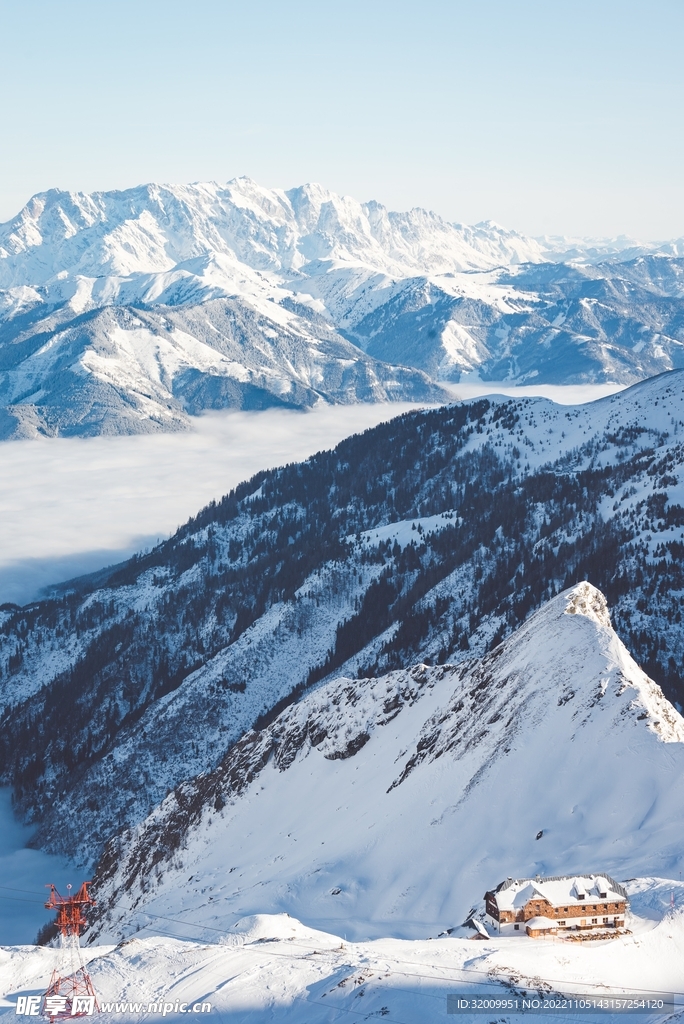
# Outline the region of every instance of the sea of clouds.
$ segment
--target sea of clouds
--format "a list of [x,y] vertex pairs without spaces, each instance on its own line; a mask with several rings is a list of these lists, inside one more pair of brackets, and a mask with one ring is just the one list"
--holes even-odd
[[[0,443],[0,602],[26,603],[37,598],[45,587],[117,562],[167,536],[212,499],[217,499],[259,470],[301,460],[346,438],[417,406],[406,403],[344,406],[321,405],[311,411],[210,412],[193,420],[193,429],[184,433],[79,439],[41,439]],[[492,393],[543,395],[563,404],[586,402],[620,389],[616,385],[519,388],[472,383],[451,386],[456,400]]]

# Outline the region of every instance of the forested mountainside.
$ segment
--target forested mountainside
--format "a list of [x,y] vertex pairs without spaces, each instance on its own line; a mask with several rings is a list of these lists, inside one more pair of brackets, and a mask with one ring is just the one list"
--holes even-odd
[[267,189],[245,177],[224,184],[146,185],[120,192],[72,193],[53,189],[33,197],[13,220],[0,226],[0,439],[49,435],[123,434],[188,428],[190,416],[210,408],[261,408],[279,403],[304,409],[315,402],[444,401],[445,395],[434,382],[474,373],[483,379],[538,383],[631,382],[684,365],[684,242],[646,247],[623,240],[602,243],[527,238],[488,221],[469,228],[420,209],[395,214],[376,202],[361,203],[311,183],[291,190]]
[[18,810],[40,824],[37,841],[90,859],[112,833],[141,819],[179,782],[216,765],[228,748],[256,723],[263,725],[312,685],[333,674],[373,677],[416,661],[443,663],[486,654],[551,596],[582,579],[602,589],[612,609],[614,627],[628,648],[672,700],[683,700],[684,639],[681,625],[684,537],[684,371],[653,379],[591,406],[561,407],[540,399],[484,400],[404,415],[296,465],[261,473],[203,511],[157,548],[48,600],[0,612],[1,699],[0,760],[3,781],[14,786]]
[[495,879],[587,871],[587,857],[620,878],[653,870],[671,877],[681,861],[680,820],[684,805],[684,720],[634,662],[613,631],[604,597],[586,581],[553,598],[484,658],[440,666],[420,665],[370,679],[335,678],[308,694],[264,728],[248,732],[228,751],[216,768],[178,786],[144,822],[111,840],[93,877],[98,901],[90,918],[89,941],[118,942],[164,921],[164,929],[203,940],[229,930],[236,920],[255,913],[285,912],[314,926],[356,938],[389,935],[411,938],[459,932]]

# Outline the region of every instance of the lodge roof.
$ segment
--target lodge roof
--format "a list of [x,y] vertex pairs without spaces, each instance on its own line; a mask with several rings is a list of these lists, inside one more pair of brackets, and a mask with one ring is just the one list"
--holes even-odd
[[501,883],[492,893],[499,910],[518,910],[534,899],[545,899],[553,907],[573,905],[584,905],[601,902],[616,902],[628,899],[624,887],[605,874],[538,877],[523,879],[508,879]]

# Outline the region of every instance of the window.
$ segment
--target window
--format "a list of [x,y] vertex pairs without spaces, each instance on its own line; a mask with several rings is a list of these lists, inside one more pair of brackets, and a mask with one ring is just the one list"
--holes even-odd
[[597,918],[592,918],[591,921],[592,924],[597,924]]
[[515,925],[514,923],[514,930],[519,930],[520,925],[516,923]]
[[560,926],[564,926],[566,925],[566,921],[564,920],[560,920],[559,923]]
[[608,917],[603,917],[602,922],[604,923],[602,924],[607,924],[609,921]]
[[569,909],[568,907],[565,907],[563,908],[565,913],[567,914]]

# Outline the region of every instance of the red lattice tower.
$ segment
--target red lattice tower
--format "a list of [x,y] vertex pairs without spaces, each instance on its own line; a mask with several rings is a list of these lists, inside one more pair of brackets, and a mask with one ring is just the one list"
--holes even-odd
[[45,905],[46,909],[57,911],[56,926],[60,934],[60,942],[64,955],[59,969],[53,970],[51,981],[42,999],[42,1013],[51,1019],[91,1015],[99,1010],[93,986],[80,951],[80,933],[86,922],[83,912],[84,907],[96,905],[87,889],[91,882],[84,882],[76,894],[62,897],[53,884],[49,884],[50,896]]

